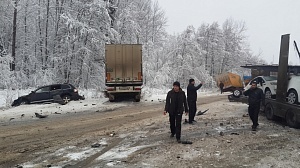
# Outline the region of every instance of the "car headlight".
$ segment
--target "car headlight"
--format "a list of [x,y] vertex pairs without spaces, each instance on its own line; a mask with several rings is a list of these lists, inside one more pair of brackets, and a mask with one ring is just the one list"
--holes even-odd
[[277,82],[270,82],[271,85],[277,85]]

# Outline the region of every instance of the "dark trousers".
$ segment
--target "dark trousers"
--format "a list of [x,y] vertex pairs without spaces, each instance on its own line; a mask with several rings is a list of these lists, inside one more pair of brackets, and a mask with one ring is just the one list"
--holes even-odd
[[180,114],[169,114],[169,118],[170,124],[171,134],[175,135],[176,133],[176,139],[180,139],[181,135],[181,127],[182,115]]
[[249,105],[248,110],[249,115],[251,120],[252,120],[253,124],[253,126],[256,126],[254,127],[258,126],[258,116],[260,109],[260,104],[256,104],[252,105]]
[[221,94],[223,94],[223,88],[220,88]]
[[196,105],[196,101],[188,101],[189,111],[189,123],[191,123],[195,120],[194,119],[196,112],[197,108]]

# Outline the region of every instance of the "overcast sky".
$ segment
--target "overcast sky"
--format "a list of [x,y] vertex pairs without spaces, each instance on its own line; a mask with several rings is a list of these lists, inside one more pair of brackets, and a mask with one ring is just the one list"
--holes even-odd
[[300,44],[300,0],[157,0],[160,6],[165,12],[166,16],[168,19],[168,24],[167,31],[172,34],[180,33],[186,29],[188,25],[193,25],[196,29],[203,23],[210,23],[217,21],[221,26],[226,19],[231,18],[236,21],[245,21],[247,29],[246,34],[252,50],[256,54],[262,51],[262,58],[269,63],[278,63],[280,46],[281,35],[286,34],[291,34],[290,45],[289,62],[295,65],[300,65],[300,61],[293,44],[294,39],[298,44],[298,49]]

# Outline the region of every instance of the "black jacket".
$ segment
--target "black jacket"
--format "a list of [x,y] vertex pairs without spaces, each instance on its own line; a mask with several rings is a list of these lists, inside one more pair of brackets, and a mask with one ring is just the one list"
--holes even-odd
[[183,111],[188,112],[186,97],[185,92],[180,89],[180,91],[179,92],[175,92],[173,88],[172,90],[168,92],[166,99],[165,111],[171,114],[183,114]]
[[221,82],[219,85],[219,87],[223,89],[224,87],[224,83]]
[[262,101],[264,102],[264,95],[262,89],[258,88],[252,89],[251,88],[246,91],[244,93],[245,96],[248,96],[248,101],[249,105],[260,105],[261,100]]
[[201,88],[202,84],[199,84],[196,88],[193,84],[189,84],[187,88],[187,100],[190,101],[197,101],[197,90]]

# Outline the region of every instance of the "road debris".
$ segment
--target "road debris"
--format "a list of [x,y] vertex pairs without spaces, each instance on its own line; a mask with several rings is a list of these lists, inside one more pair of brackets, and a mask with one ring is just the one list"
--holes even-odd
[[102,145],[98,143],[97,143],[90,146],[93,148],[98,148]]
[[38,113],[35,113],[35,116],[38,118],[45,118],[49,116],[47,115],[42,115]]

